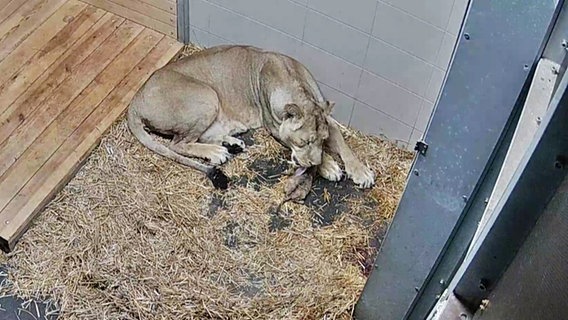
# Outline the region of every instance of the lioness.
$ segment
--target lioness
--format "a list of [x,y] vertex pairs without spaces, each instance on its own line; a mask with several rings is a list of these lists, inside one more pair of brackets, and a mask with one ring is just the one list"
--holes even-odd
[[[317,165],[320,176],[336,182],[342,178],[342,169],[327,152],[338,153],[344,163],[348,177],[361,187],[368,188],[374,184],[374,173],[357,158],[346,144],[331,113],[334,103],[325,100],[314,78],[302,64],[288,56],[273,52],[268,52],[252,46],[225,45],[210,48],[165,66],[154,73],[134,97],[128,111],[129,128],[142,144],[158,154],[206,173],[217,188],[226,188],[228,179],[216,166],[226,162],[232,153],[241,152],[245,147],[244,142],[234,136],[252,129],[264,127],[282,144],[291,149],[292,161],[303,168]],[[160,143],[151,136],[148,131],[172,137],[172,141],[167,145]],[[210,160],[211,166],[198,162],[192,157]]]

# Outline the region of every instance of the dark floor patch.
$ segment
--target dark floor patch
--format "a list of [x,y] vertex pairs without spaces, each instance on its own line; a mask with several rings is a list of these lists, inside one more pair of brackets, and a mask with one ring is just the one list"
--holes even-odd
[[[26,301],[20,298],[13,296],[4,296],[0,298],[0,320],[34,320],[38,319],[55,320],[58,316],[56,312],[47,310],[48,306],[47,302],[39,300]],[[0,266],[0,281],[5,281],[7,268]]]
[[209,204],[208,212],[208,216],[211,217],[215,216],[219,210],[226,209],[227,205],[224,198],[221,194],[217,193],[213,193],[211,200]]
[[316,225],[323,226],[331,225],[337,217],[349,209],[347,200],[350,198],[355,198],[360,197],[365,193],[360,189],[356,188],[352,181],[348,180],[344,180],[337,182],[329,181],[318,176],[314,181],[311,191],[306,198],[305,203],[314,210],[314,221]]
[[[313,216],[314,226],[326,226],[330,225],[342,214],[349,211],[349,199],[364,198],[368,191],[357,188],[353,182],[347,179],[337,182],[332,182],[324,179],[319,176],[315,178],[311,191],[306,198],[304,203],[313,210]],[[278,182],[289,168],[288,162],[282,157],[275,158],[262,158],[254,161],[247,167],[256,173],[255,177],[251,179],[243,176],[231,178],[232,184],[246,187],[251,186],[257,191],[261,189],[261,186],[272,186]],[[292,222],[280,213],[275,213],[275,208],[272,208],[266,213],[270,215],[270,221],[268,226],[270,231],[282,230],[288,228]],[[237,137],[243,140],[247,146],[254,145],[254,129]],[[376,208],[378,204],[370,198],[368,201],[364,201],[364,205],[372,208]],[[364,221],[370,225],[375,221]]]
[[281,215],[283,209],[281,207],[279,212],[277,207],[272,207],[270,210],[270,217],[271,215],[269,226],[269,231],[273,232],[278,230],[282,230],[288,228],[291,224],[291,220],[286,218]]
[[378,249],[381,247],[382,243],[386,236],[388,230],[389,224],[388,220],[383,220],[379,225],[375,232],[375,236],[371,239],[370,246],[371,246]]
[[285,160],[281,159],[257,159],[250,164],[248,168],[256,173],[256,175],[250,182],[254,183],[258,185],[273,185],[277,183],[289,166]]
[[376,256],[377,248],[372,246],[365,248],[355,248],[357,263],[361,268],[362,274],[367,277],[369,276],[371,272],[374,267],[374,261]]
[[239,225],[235,222],[229,222],[224,228],[223,230],[225,234],[225,245],[230,248],[236,248],[238,245],[237,229]]
[[239,291],[244,295],[247,297],[252,298],[258,294],[262,292],[263,280],[263,278],[259,277],[256,276],[251,274],[250,276],[249,274],[248,284],[239,287]]
[[236,138],[240,139],[244,142],[247,147],[254,145],[254,141],[253,137],[255,130],[250,130],[246,132],[238,135],[235,135]]

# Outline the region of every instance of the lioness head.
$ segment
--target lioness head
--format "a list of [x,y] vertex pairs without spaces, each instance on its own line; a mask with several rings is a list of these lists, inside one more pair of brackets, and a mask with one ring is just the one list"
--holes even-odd
[[321,164],[322,160],[323,146],[324,141],[328,138],[329,134],[327,119],[334,105],[335,102],[325,101],[323,102],[310,102],[305,105],[293,104],[287,104],[284,109],[284,117],[279,129],[280,138],[284,144],[288,146],[292,152],[292,160],[298,165],[302,167],[308,167]]

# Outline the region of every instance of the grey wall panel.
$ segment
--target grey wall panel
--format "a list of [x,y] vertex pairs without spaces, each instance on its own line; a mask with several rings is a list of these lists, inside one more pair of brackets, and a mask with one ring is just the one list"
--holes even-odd
[[[273,1],[253,0],[185,0],[189,2],[190,41],[203,46],[210,46],[222,43],[249,44],[289,54],[307,65],[320,83],[325,84],[327,92],[340,93],[341,99],[336,107],[343,123],[369,133],[378,133],[392,140],[407,139],[401,145],[411,148],[414,144],[411,138],[424,131],[424,126],[415,128],[414,123],[424,124],[430,115],[422,111],[432,108],[422,108],[426,101],[432,106],[441,87],[440,73],[445,73],[465,9],[466,0],[359,0],[352,2],[337,0],[277,0]],[[375,125],[360,121],[349,123],[353,112],[357,112],[357,120],[362,114],[375,115]],[[374,93],[368,80],[380,85]]]
[[551,3],[526,0],[518,1],[479,1],[473,0],[471,7],[454,59],[433,117],[426,133],[425,141],[430,145],[425,156],[419,155],[413,166],[413,171],[392,224],[376,261],[376,268],[371,274],[356,310],[358,319],[402,319],[430,274],[461,218],[465,208],[484,172],[487,163],[491,158],[512,113],[546,34],[555,9]]

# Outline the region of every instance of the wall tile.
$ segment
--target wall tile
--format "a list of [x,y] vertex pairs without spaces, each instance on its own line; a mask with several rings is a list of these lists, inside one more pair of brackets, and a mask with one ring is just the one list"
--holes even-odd
[[210,3],[199,0],[191,0],[195,3],[201,3],[203,6],[202,12],[208,22],[208,30],[205,30],[224,39],[228,39],[237,44],[245,44],[257,46],[264,49],[277,51],[294,56],[301,44],[300,40],[294,38],[274,29]]
[[348,5],[343,1],[315,0],[308,0],[308,7],[332,17],[342,22],[366,32],[370,33],[372,28],[373,19],[375,14],[375,9],[377,4],[377,0],[361,0],[351,1]]
[[217,36],[206,31],[204,31],[194,26],[190,26],[190,41],[193,43],[206,48],[218,45],[225,44],[229,44],[233,42],[221,38]]
[[416,129],[424,132],[425,131],[431,115],[434,108],[434,103],[426,100],[424,100],[418,117],[414,127]]
[[268,25],[276,29],[289,34],[299,39],[302,37],[304,26],[304,20],[307,8],[289,0],[273,0],[269,1],[263,0],[249,0],[245,1],[225,0],[208,0],[213,3]]
[[208,3],[202,0],[189,0],[190,8],[189,7],[190,19],[190,24],[197,27],[203,31],[209,31],[209,17],[215,12],[215,8]]
[[371,39],[365,64],[366,69],[384,78],[388,79],[409,90],[421,96],[425,93],[433,66],[410,55],[380,40],[375,39]]
[[322,83],[318,83],[323,94],[326,99],[335,102],[335,106],[332,114],[335,119],[344,125],[348,125],[352,114],[354,103],[354,99]]
[[309,44],[303,43],[298,50],[296,57],[299,61],[307,67],[317,80],[347,95],[351,96],[355,95],[362,69],[335,56]]
[[381,111],[392,117],[397,119],[413,127],[421,107],[422,99],[416,95],[386,80],[364,70],[363,72],[356,98],[361,101],[377,110]]
[[379,2],[384,2],[401,9],[441,29],[445,29],[449,19],[454,0],[382,0]]
[[387,139],[393,141],[399,141],[403,144],[408,143],[412,128],[399,121],[384,114],[358,101],[355,104],[350,125],[365,133],[383,136]]
[[368,35],[344,24],[329,18],[310,9],[307,15],[304,36],[304,41],[342,58],[356,65],[361,66],[364,59],[369,37]]
[[[224,43],[248,44],[284,53],[294,57],[308,67],[320,84],[320,88],[327,98],[336,102],[334,117],[340,122],[373,134],[383,134],[391,139],[405,141],[401,145],[412,147],[416,139],[425,129],[439,91],[468,0],[377,0],[358,0],[352,3],[336,0],[275,0],[270,2],[258,0],[243,1],[229,0],[190,0],[191,41],[203,46],[211,46]],[[369,32],[374,33],[370,39]]]
[[455,0],[455,1],[450,17],[447,28],[447,32],[452,33],[450,34],[456,35],[459,33],[462,23],[464,19],[468,4],[469,4],[469,0]]
[[446,72],[443,70],[434,67],[431,79],[427,90],[424,97],[427,100],[431,102],[436,102],[436,100],[440,91]]
[[444,31],[431,25],[421,21],[410,15],[398,9],[386,4],[379,2],[377,8],[375,23],[373,29],[373,35],[395,46],[431,63],[435,63],[439,48],[442,42],[444,35]]
[[447,69],[453,53],[454,47],[456,43],[456,36],[449,33],[445,33],[443,41],[440,47],[438,56],[435,65],[445,70]]

